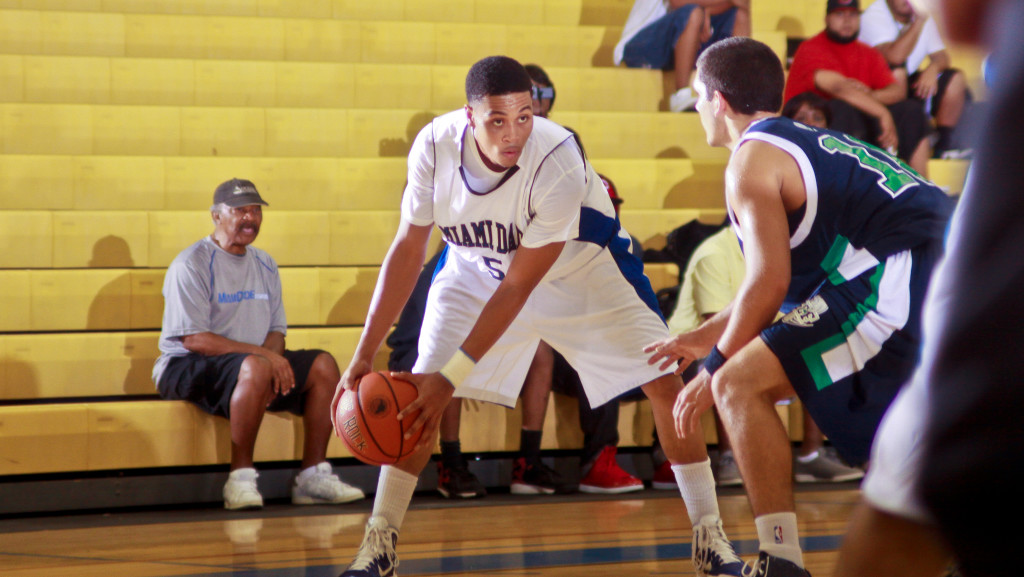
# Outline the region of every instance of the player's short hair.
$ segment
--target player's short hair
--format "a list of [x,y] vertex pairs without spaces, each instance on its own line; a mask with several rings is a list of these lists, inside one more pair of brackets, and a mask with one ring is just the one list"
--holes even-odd
[[529,75],[523,66],[517,61],[511,58],[503,56],[490,56],[475,63],[468,72],[465,86],[467,102],[478,101],[487,96],[497,96],[520,92],[530,92],[533,85]]
[[740,113],[749,115],[758,112],[778,112],[782,105],[785,77],[781,62],[776,54],[767,45],[747,37],[731,37],[714,43],[702,53],[697,62],[698,78],[705,84],[708,98],[716,91],[720,92],[733,109]]

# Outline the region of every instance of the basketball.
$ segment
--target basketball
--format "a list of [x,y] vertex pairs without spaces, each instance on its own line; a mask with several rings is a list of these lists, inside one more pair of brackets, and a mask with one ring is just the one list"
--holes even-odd
[[402,421],[397,420],[398,413],[419,396],[416,387],[409,382],[393,378],[381,372],[371,372],[362,377],[354,388],[344,392],[338,404],[336,416],[337,431],[353,456],[368,464],[377,465],[393,464],[411,454],[422,433],[422,429],[409,439],[403,439],[405,431],[415,420],[418,412]]

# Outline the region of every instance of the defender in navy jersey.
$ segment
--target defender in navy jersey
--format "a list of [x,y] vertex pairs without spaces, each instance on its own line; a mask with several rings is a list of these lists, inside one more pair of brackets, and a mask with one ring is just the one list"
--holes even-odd
[[488,57],[472,66],[466,80],[467,108],[437,117],[419,133],[411,149],[400,227],[382,268],[357,350],[339,385],[335,400],[371,369],[371,362],[413,289],[424,260],[430,233],[437,225],[447,247],[429,290],[413,372],[399,374],[417,385],[420,396],[399,415],[402,419],[422,409],[410,429],[425,429],[415,454],[381,471],[373,509],[360,550],[343,577],[383,577],[394,574],[398,562],[395,544],[420,473],[431,457],[442,413],[453,395],[513,406],[541,339],[563,355],[578,373],[592,407],[641,386],[651,403],[662,446],[670,460],[694,531],[694,563],[698,576],[745,575],[750,569],[737,557],[723,531],[707,449],[702,435],[676,436],[672,424],[672,407],[683,384],[677,375],[648,364],[643,345],[669,335],[639,258],[629,253],[630,237],[620,226],[607,191],[569,131],[543,118],[533,118],[530,76],[518,62],[506,57]]
[[[697,108],[710,145],[728,147],[732,152],[726,173],[726,202],[733,227],[743,246],[747,271],[743,285],[731,305],[696,330],[649,345],[650,362],[665,367],[679,361],[681,371],[691,360],[706,357],[701,372],[686,385],[675,406],[676,427],[682,435],[699,430],[699,417],[715,403],[730,437],[754,513],[760,544],[759,575],[785,577],[806,575],[797,533],[789,439],[773,405],[796,394],[843,457],[857,466],[866,460],[880,418],[915,365],[919,349],[921,304],[952,206],[941,190],[883,151],[837,132],[813,128],[779,117],[784,80],[781,64],[769,47],[748,38],[732,38],[714,45],[700,57],[695,88],[699,96]],[[779,310],[786,314],[773,323]]]

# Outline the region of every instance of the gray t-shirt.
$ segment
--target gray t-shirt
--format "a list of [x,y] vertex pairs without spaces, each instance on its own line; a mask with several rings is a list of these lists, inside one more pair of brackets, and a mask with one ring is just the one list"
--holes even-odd
[[270,332],[286,333],[287,324],[281,294],[281,282],[276,262],[264,251],[249,245],[244,255],[231,254],[217,246],[210,237],[205,237],[179,254],[167,269],[163,289],[165,302],[162,329],[159,345],[162,354],[154,365],[152,377],[156,384],[171,357],[188,355],[188,351],[180,338],[192,334],[211,332],[232,340],[261,346]]

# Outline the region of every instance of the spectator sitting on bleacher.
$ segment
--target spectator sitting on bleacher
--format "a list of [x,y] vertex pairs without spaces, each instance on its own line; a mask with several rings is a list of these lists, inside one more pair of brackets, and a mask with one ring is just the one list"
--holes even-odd
[[710,44],[729,36],[750,36],[750,0],[636,0],[623,29],[622,37],[614,51],[614,61],[616,65],[625,63],[626,67],[674,70],[675,92],[669,97],[669,110],[679,112],[692,108],[697,99],[690,87],[690,79],[697,57]]
[[832,120],[832,128],[893,152],[920,174],[926,175],[931,148],[928,136],[930,124],[920,100],[907,100],[905,86],[896,80],[880,53],[857,39],[860,26],[859,0],[828,0],[825,30],[802,43],[795,53],[786,84],[784,100],[807,91],[812,91],[828,99]]
[[[877,49],[885,58],[896,74],[907,78],[908,98],[922,101],[935,123],[937,138],[934,147],[934,157],[960,158],[968,153],[959,146],[955,131],[971,98],[964,73],[951,67],[951,60],[934,20],[925,13],[916,11],[909,0],[877,0],[865,10],[862,16],[859,40]],[[927,59],[927,66],[920,68]]]
[[363,492],[340,481],[325,458],[331,433],[330,402],[341,372],[331,354],[321,350],[286,350],[285,345],[286,321],[281,292],[281,281],[276,263],[268,253],[251,246],[260,232],[263,206],[267,206],[252,182],[234,178],[216,187],[211,213],[215,231],[181,252],[168,268],[163,289],[165,302],[159,356],[153,370],[153,379],[162,398],[190,401],[206,412],[229,419],[231,435],[231,471],[223,490],[225,509],[262,508],[263,500],[257,486],[252,454],[265,411],[287,411],[303,416],[305,435],[302,468],[292,488],[293,504],[344,503],[364,498]]

